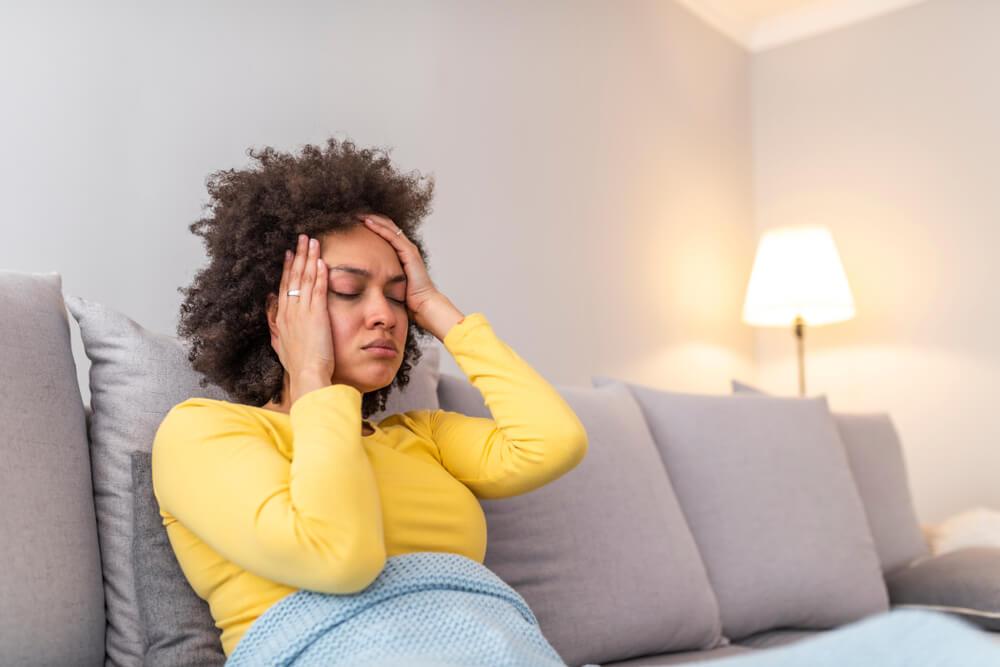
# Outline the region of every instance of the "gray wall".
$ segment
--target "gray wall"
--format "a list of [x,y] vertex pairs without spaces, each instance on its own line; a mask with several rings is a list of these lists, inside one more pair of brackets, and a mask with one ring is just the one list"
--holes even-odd
[[[999,507],[1000,423],[996,417],[996,379],[1000,370],[1000,353],[995,341],[1000,319],[1000,303],[993,294],[1000,277],[997,259],[1000,200],[995,159],[1000,152],[999,3],[988,0],[934,0],[863,23],[752,57],[755,222],[759,231],[777,225],[818,222],[831,228],[853,289],[858,313],[854,320],[807,331],[807,370],[810,393],[827,393],[834,410],[889,410],[902,436],[918,512],[924,521],[936,521],[973,505]],[[796,391],[794,347],[791,331],[761,329],[757,340],[758,384],[787,395]]]
[[[245,165],[247,147],[269,145],[289,150],[334,134],[367,145],[389,145],[400,167],[434,173],[438,186],[436,209],[424,227],[434,281],[465,313],[484,312],[502,338],[554,383],[585,384],[596,373],[677,390],[724,392],[729,377],[752,375],[753,331],[739,323],[743,284],[752,260],[748,54],[671,2],[582,0],[496,2],[402,1],[397,2],[179,3],[51,3],[3,8],[0,35],[4,104],[0,105],[0,190],[4,203],[0,268],[62,273],[65,292],[109,304],[152,330],[174,332],[180,294],[204,259],[200,243],[187,230],[205,202],[204,177],[213,170]],[[85,396],[87,363],[80,364]],[[458,371],[446,354],[444,370]]]

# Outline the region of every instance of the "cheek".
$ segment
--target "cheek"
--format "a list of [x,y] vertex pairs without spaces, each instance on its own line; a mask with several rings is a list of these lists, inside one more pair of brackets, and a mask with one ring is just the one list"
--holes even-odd
[[328,308],[328,313],[331,331],[335,345],[345,340],[349,329],[348,315],[344,313],[337,311],[332,304]]

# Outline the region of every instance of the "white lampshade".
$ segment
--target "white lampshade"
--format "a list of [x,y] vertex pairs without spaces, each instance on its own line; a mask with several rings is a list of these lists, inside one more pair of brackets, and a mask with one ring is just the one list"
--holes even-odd
[[854,317],[855,310],[850,288],[832,237],[824,226],[800,226],[775,229],[765,233],[759,244],[747,290],[743,313],[743,321],[749,324],[763,326],[791,326],[800,315],[807,325],[814,326],[842,321]]

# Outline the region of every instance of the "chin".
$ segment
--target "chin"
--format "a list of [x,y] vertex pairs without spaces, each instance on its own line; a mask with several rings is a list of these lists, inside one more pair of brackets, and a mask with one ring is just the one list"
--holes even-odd
[[380,367],[364,366],[352,368],[350,374],[346,377],[341,377],[339,382],[354,387],[364,394],[379,390],[392,384],[402,364],[401,363],[389,369],[384,364]]
[[383,381],[376,380],[366,383],[361,383],[370,388],[361,393],[367,393],[379,390],[389,386],[395,379],[395,371],[389,378]]

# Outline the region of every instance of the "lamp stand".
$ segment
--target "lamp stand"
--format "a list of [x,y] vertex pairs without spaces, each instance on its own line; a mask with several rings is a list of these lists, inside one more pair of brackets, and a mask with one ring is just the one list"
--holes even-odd
[[794,325],[794,331],[797,341],[798,370],[799,376],[799,396],[805,396],[804,350],[804,340],[805,322],[802,316],[797,316]]

